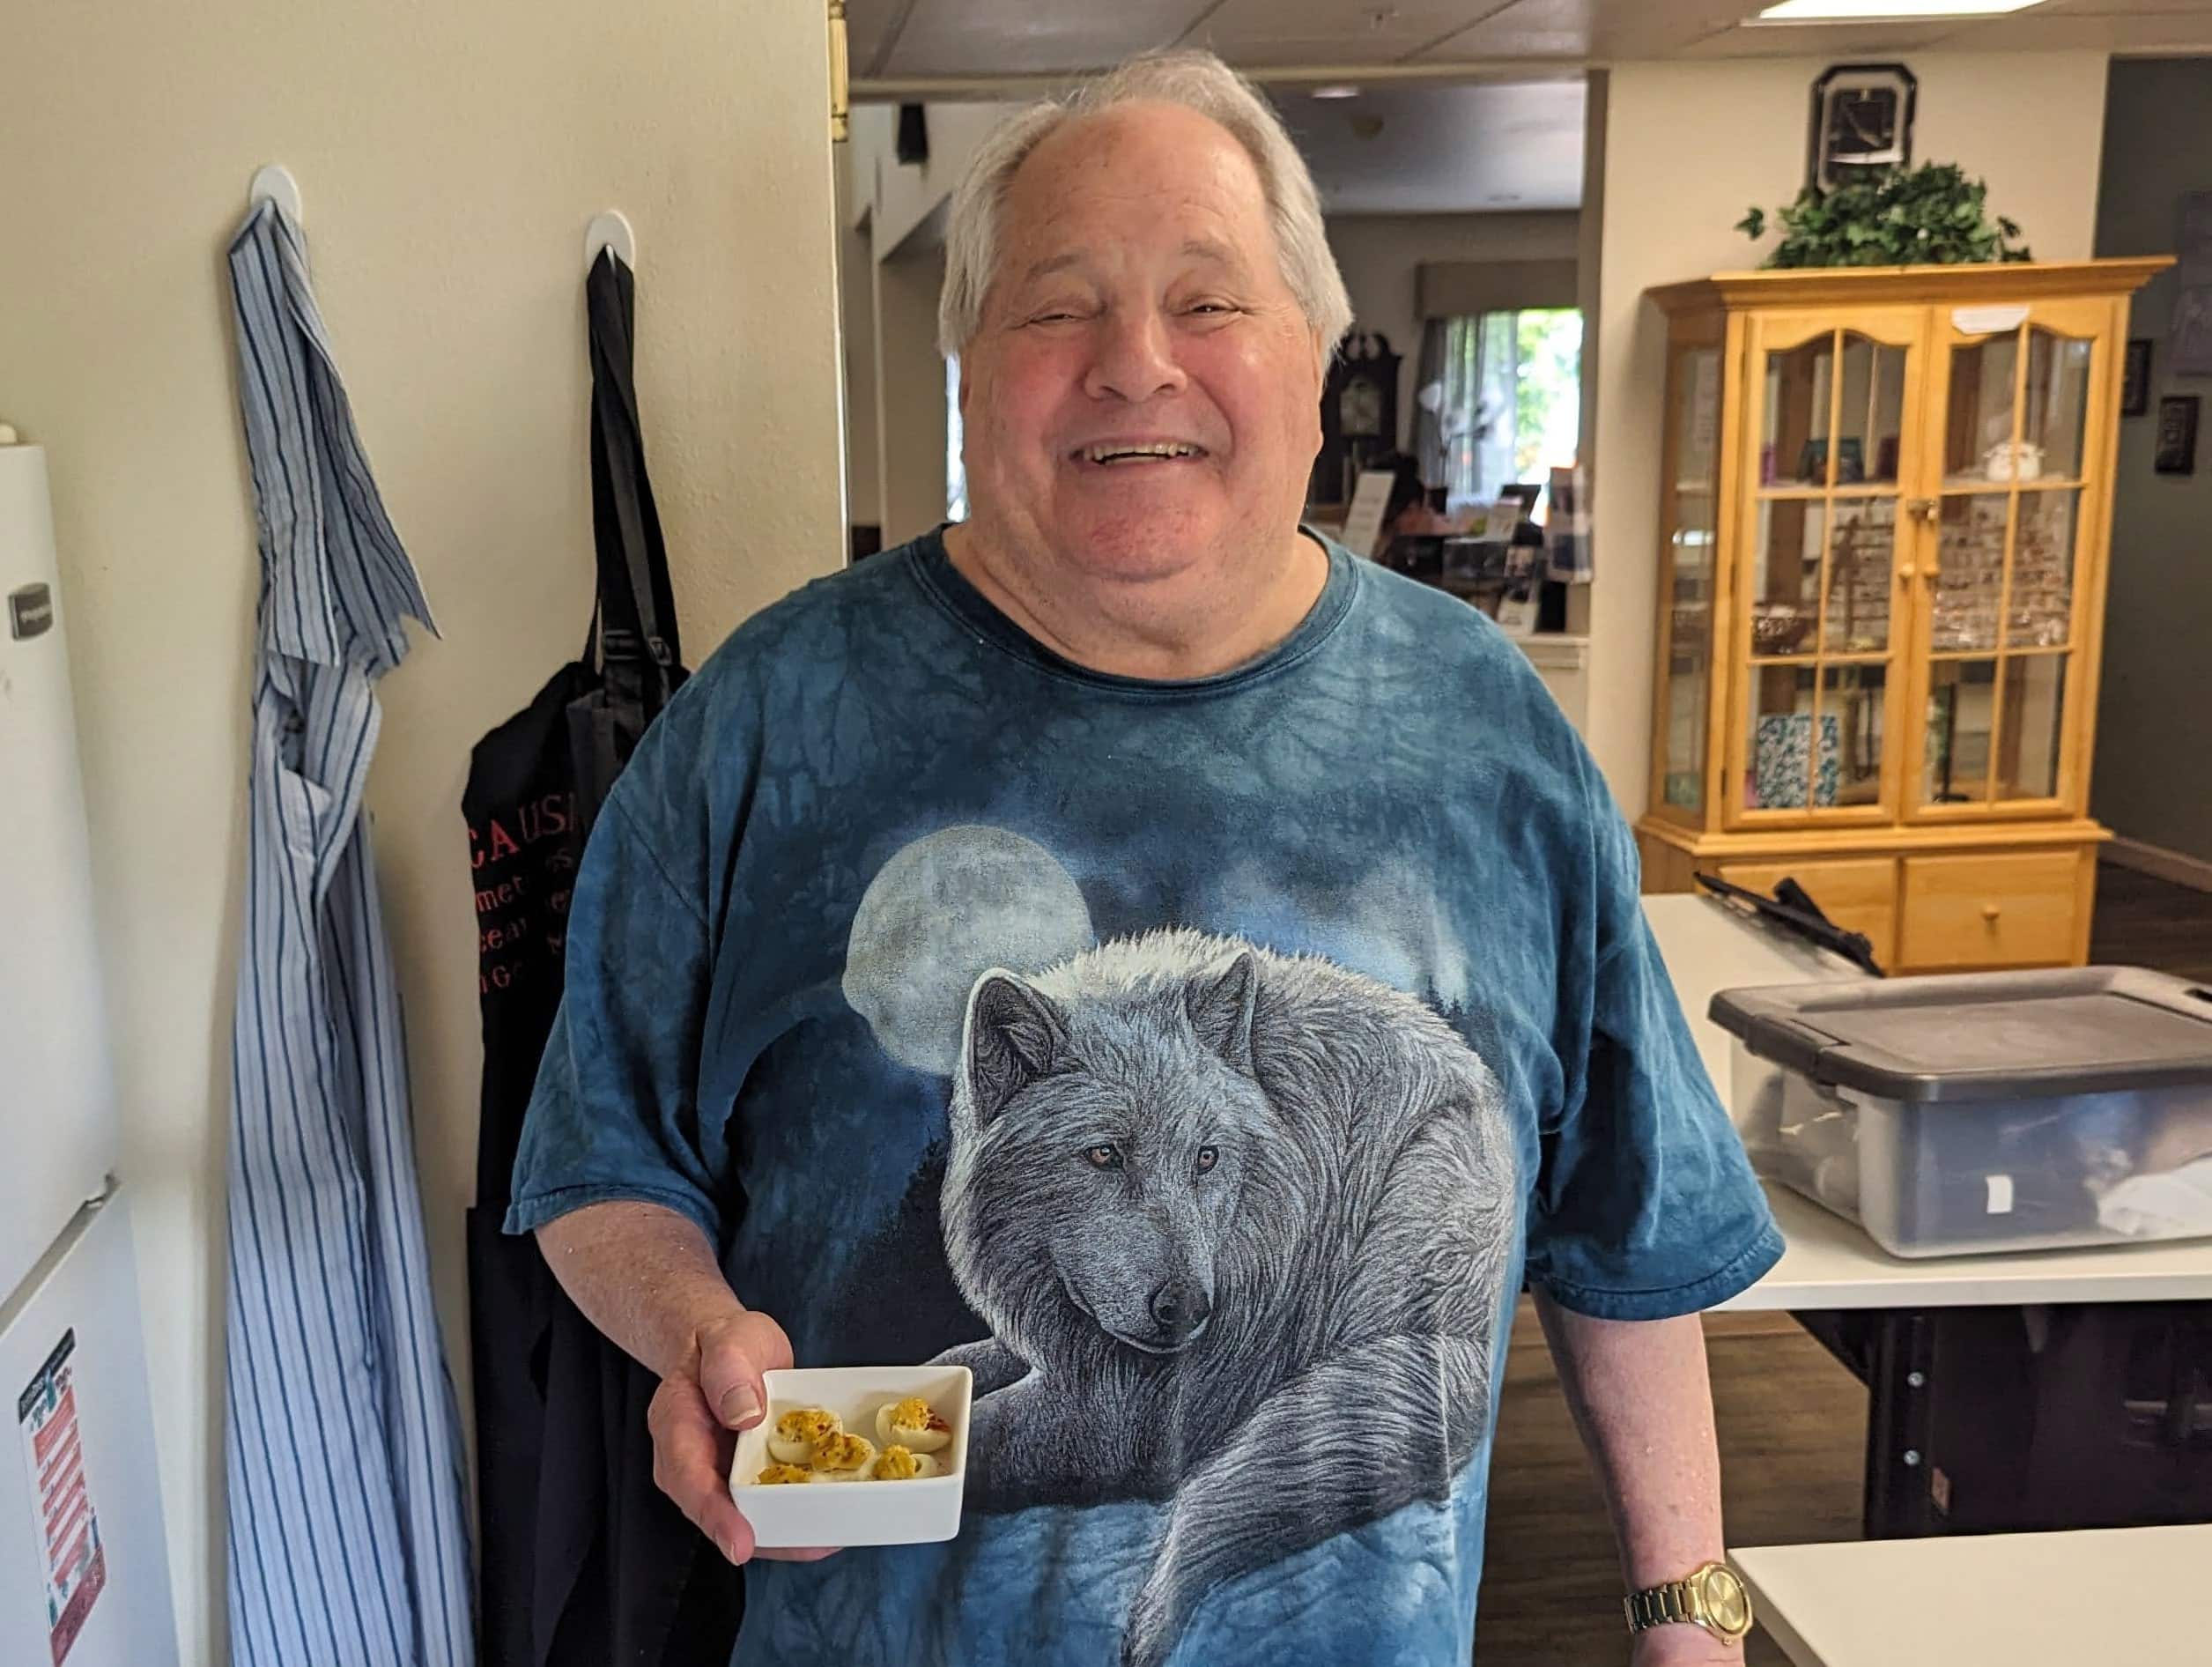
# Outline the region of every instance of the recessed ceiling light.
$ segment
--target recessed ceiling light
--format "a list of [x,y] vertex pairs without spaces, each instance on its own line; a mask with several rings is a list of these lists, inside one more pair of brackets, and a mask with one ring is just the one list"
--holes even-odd
[[1315,87],[1310,95],[1316,100],[1347,100],[1358,96],[1360,90],[1358,86],[1347,85],[1333,85]]
[[2042,4],[2044,0],[1779,0],[1745,21],[1749,24],[1778,24],[1916,21],[1999,15],[2018,11]]

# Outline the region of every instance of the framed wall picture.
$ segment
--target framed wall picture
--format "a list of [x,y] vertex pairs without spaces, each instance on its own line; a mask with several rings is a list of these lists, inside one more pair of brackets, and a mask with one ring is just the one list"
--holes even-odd
[[2154,464],[2157,473],[2171,475],[2194,475],[2199,420],[2200,401],[2199,396],[2167,396],[2159,402]]
[[2186,376],[2212,376],[2212,189],[2186,193],[2179,199],[2176,245],[2177,257],[2175,304],[2169,330],[2170,374]]
[[2140,416],[2147,413],[2153,347],[2151,338],[2134,338],[2127,342],[2125,352],[2121,414],[2124,418]]

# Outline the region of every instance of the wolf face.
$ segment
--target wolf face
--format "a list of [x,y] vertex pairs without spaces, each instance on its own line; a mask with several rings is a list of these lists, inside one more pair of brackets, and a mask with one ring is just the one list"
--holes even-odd
[[972,1177],[978,1239],[1001,1242],[993,1261],[1029,1270],[1007,1337],[1018,1347],[1024,1321],[1064,1300],[1118,1342],[1149,1356],[1176,1354],[1204,1336],[1227,1295],[1218,1268],[1252,1174],[1266,1167],[1266,1145],[1282,1136],[1252,1070],[1252,1010],[1256,969],[1246,956],[1212,980],[1152,996],[1123,1008],[1065,1009],[1023,979],[995,973],[979,982],[971,1002],[965,1098],[980,1146]]

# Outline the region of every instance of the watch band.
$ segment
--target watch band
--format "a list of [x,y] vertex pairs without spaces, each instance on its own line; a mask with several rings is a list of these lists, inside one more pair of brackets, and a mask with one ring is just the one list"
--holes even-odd
[[1674,1623],[1698,1623],[1699,1617],[1692,1613],[1690,1589],[1687,1582],[1676,1581],[1631,1594],[1624,1601],[1628,1627],[1632,1635],[1659,1626]]

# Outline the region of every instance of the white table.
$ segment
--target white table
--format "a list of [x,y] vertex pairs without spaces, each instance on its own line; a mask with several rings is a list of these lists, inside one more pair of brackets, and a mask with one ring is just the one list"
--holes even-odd
[[[1975,1433],[1989,1412],[1979,1386],[1987,1377],[2035,1371],[2020,1355],[2028,1328],[1994,1327],[1986,1310],[2076,1304],[2072,1318],[2094,1326],[2105,1318],[2088,1310],[2113,1304],[2212,1303],[2212,1241],[1914,1259],[1892,1257],[1853,1223],[1772,1182],[1766,1190],[1787,1248],[1774,1270],[1720,1308],[1788,1311],[1868,1386],[1865,1533],[1874,1542],[1962,1527],[1999,1529],[2017,1525],[2008,1507],[1979,1505],[1961,1517],[1945,1518],[1932,1479],[1956,1453],[1981,1469],[1981,1485],[1949,1496],[1988,1500],[1989,1456],[1972,1456]],[[1846,961],[1714,899],[1684,895],[1646,897],[1645,908],[1698,1048],[1725,1104],[1733,1099],[1733,1040],[1705,1017],[1713,993],[1726,988],[1859,979],[1863,974]],[[2186,1659],[2212,1665],[2212,1619],[2207,1619],[2201,1654]],[[2114,1656],[2118,1661],[2165,1663],[2164,1657]],[[1957,1656],[1960,1667],[1982,1656]]]
[[1761,1626],[1799,1667],[2176,1667],[2212,1661],[2212,1618],[2204,1593],[2212,1574],[2212,1525],[1969,1537],[1758,1548],[1731,1552],[1730,1560],[1752,1593]]
[[1755,1285],[1716,1308],[1734,1311],[1972,1307],[2018,1304],[2212,1300],[2212,1240],[1932,1258],[1894,1258],[1853,1224],[1776,1182],[1765,1189],[1787,1247],[1781,1261]]

